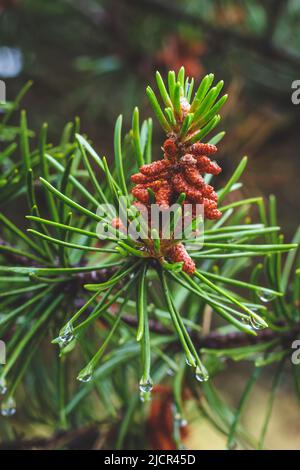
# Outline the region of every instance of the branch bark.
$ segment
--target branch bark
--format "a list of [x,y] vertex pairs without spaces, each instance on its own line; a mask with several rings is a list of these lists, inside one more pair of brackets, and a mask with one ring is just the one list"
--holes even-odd
[[[257,344],[279,338],[284,343],[288,343],[299,335],[300,331],[300,323],[296,323],[292,328],[287,331],[276,331],[269,328],[259,332],[257,336],[252,336],[244,332],[237,331],[225,334],[221,334],[217,331],[211,332],[204,336],[202,336],[195,332],[190,332],[190,335],[194,343],[197,348],[207,348],[216,349],[235,348],[253,344]],[[166,335],[174,334],[172,330],[167,328],[163,325],[153,319],[149,319],[149,323],[150,331],[157,334]],[[130,315],[123,315],[122,318],[125,323],[136,328],[137,324],[137,319]],[[282,324],[278,326],[283,326]]]

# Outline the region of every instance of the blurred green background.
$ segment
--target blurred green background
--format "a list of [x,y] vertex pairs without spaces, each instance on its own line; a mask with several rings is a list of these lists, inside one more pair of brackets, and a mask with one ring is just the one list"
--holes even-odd
[[[224,108],[222,124],[217,130],[226,130],[226,135],[220,146],[219,156],[223,171],[222,178],[226,179],[242,156],[248,154],[250,161],[243,190],[244,194],[267,195],[272,192],[278,197],[279,219],[288,240],[299,223],[300,204],[299,163],[300,106],[292,103],[292,82],[300,79],[300,0],[171,0],[0,0],[0,78],[6,82],[8,99],[13,99],[24,83],[33,78],[34,84],[23,103],[28,110],[30,127],[35,130],[46,120],[49,124],[50,137],[57,140],[64,124],[76,116],[81,118],[82,131],[92,139],[99,153],[111,157],[113,127],[116,118],[121,112],[129,129],[133,106],[139,105],[142,118],[152,114],[145,95],[145,86],[153,81],[156,68],[163,74],[170,69],[178,70],[184,64],[188,76],[194,76],[197,84],[205,73],[214,72],[217,80],[224,79],[229,98]],[[270,439],[272,446],[298,448],[299,420],[295,413],[296,405],[289,400],[289,383],[279,397],[285,404],[275,416]],[[224,393],[234,403],[238,396],[239,382],[243,387],[243,371],[234,369],[231,376],[221,377]],[[216,435],[197,430],[190,434],[191,444],[202,448],[223,446]],[[255,406],[258,416],[264,400],[264,384],[260,385]],[[155,131],[155,148],[159,159],[162,135],[157,127]],[[256,422],[252,415],[248,418],[254,429]]]

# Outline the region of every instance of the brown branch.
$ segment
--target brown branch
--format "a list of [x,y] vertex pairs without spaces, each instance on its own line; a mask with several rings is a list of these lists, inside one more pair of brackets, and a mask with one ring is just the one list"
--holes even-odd
[[287,331],[279,331],[268,328],[259,332],[256,337],[239,331],[230,333],[224,335],[217,332],[212,332],[202,338],[198,336],[192,335],[196,345],[199,348],[222,349],[233,348],[256,344],[260,344],[275,339],[279,339],[283,344],[287,344],[297,336],[300,332],[300,324],[295,324],[292,328]]
[[[193,331],[189,333],[195,345],[199,348],[221,349],[246,346],[253,344],[258,344],[276,339],[280,339],[284,343],[288,343],[296,337],[300,332],[300,323],[296,323],[292,328],[287,331],[281,331],[273,330],[270,328],[260,331],[256,337],[243,332],[237,331],[225,334],[221,334],[216,331],[201,337],[199,334]],[[165,335],[169,335],[173,334],[172,330],[166,327],[153,319],[149,319],[149,323],[150,331],[157,334]],[[136,328],[137,324],[137,319],[130,315],[123,315],[122,318],[125,323]]]
[[209,38],[211,42],[218,43],[224,43],[224,41],[235,42],[238,46],[251,50],[264,56],[268,59],[273,58],[290,64],[299,67],[300,63],[300,55],[290,50],[278,47],[272,43],[271,39],[266,39],[266,37],[261,37],[247,34],[231,29],[210,23],[199,17],[191,13],[185,11],[181,8],[166,1],[164,3],[158,0],[127,0],[127,3],[130,4],[144,12],[146,10],[155,15],[163,16],[171,20],[189,24],[198,28],[200,27]]

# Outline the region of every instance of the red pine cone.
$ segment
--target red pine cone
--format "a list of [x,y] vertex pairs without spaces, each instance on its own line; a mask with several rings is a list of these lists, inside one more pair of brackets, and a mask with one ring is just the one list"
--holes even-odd
[[173,246],[168,250],[167,255],[170,259],[171,261],[176,262],[183,262],[182,270],[188,274],[191,275],[195,272],[196,267],[194,262],[189,255],[186,250],[183,244],[181,243],[177,243],[177,244]]
[[193,144],[190,149],[192,154],[196,156],[201,155],[209,155],[213,154],[217,152],[217,148],[215,145],[206,143],[206,144],[198,142],[198,143]]
[[132,193],[137,200],[145,205],[149,204],[149,194],[147,189],[151,188],[155,195],[156,203],[162,207],[166,208],[175,203],[179,195],[184,192],[186,195],[186,203],[195,204],[204,204],[204,214],[207,219],[217,219],[221,216],[221,212],[217,208],[217,195],[212,186],[205,183],[203,175],[205,173],[216,175],[220,173],[221,169],[217,163],[210,160],[208,156],[214,154],[217,150],[216,145],[199,143],[194,144],[187,149],[182,148],[176,144],[175,137],[170,136],[165,142],[163,146],[164,154],[164,159],[142,166],[139,173],[132,175],[131,180],[137,185],[133,188]]

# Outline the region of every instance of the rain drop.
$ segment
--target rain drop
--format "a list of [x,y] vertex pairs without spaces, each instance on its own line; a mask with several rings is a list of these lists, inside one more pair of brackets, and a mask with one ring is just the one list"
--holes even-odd
[[200,368],[199,366],[196,367],[195,376],[196,380],[198,380],[200,382],[206,382],[209,378],[209,377],[208,373],[204,367]]
[[78,376],[78,380],[82,382],[86,383],[91,381],[93,377],[93,374],[89,372],[90,373],[88,373]]
[[13,416],[16,412],[16,405],[15,401],[13,397],[10,397],[2,403],[1,408],[1,415],[6,417]]
[[266,290],[261,290],[258,295],[261,301],[265,303],[267,303],[273,300],[276,296],[276,295],[271,292],[270,292]]
[[153,383],[151,379],[151,378],[146,379],[148,380],[144,380],[144,378],[142,378],[139,384],[139,388],[141,393],[148,393],[152,391],[153,387]]
[[61,332],[59,336],[59,344],[61,348],[64,347],[71,342],[74,338],[73,327],[71,323],[68,323],[66,326]]
[[265,328],[266,326],[263,322],[258,320],[258,319],[251,316],[249,319],[249,322],[251,326],[254,330],[261,330]]
[[195,360],[193,356],[187,357],[186,355],[185,361],[187,365],[191,367],[195,367]]

